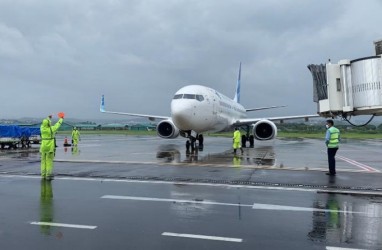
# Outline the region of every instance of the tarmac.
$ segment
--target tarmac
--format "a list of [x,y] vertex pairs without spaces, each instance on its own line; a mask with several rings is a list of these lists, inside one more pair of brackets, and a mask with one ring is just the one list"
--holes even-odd
[[[337,167],[337,175],[333,177],[324,175],[327,170],[327,158],[325,145],[323,140],[311,139],[277,139],[265,142],[255,142],[255,148],[244,148],[244,154],[234,155],[230,138],[218,137],[206,137],[204,141],[204,149],[193,152],[186,152],[185,138],[172,139],[168,140],[150,136],[100,135],[83,135],[78,147],[63,147],[64,136],[58,136],[54,172],[57,178],[61,176],[142,180],[172,181],[200,183],[219,183],[223,184],[318,189],[325,192],[338,192],[352,194],[361,193],[365,194],[382,195],[381,173],[382,169],[381,162],[382,140],[342,140],[341,145],[336,157]],[[39,175],[39,161],[38,144],[29,149],[11,150],[0,150],[0,175]]]
[[324,141],[308,139],[278,139],[267,142],[256,142],[255,148],[245,148],[243,155],[233,155],[232,138],[205,137],[203,151],[186,152],[184,138],[168,140],[150,136],[140,136],[83,135],[78,147],[63,147],[64,136],[58,136],[54,170],[55,177],[53,181],[40,180],[40,164],[39,145],[33,145],[30,149],[0,150],[0,192],[2,199],[0,206],[0,249],[192,249],[276,249],[359,250],[382,249],[382,193],[380,155],[382,144],[380,140],[343,140],[337,155],[337,176],[327,176],[327,158]]

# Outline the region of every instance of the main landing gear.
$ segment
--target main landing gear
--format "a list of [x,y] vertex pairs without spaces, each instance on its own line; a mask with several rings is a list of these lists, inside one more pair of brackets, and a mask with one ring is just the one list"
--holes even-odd
[[252,135],[250,135],[250,127],[248,126],[244,126],[246,127],[245,131],[246,129],[246,135],[243,134],[241,140],[242,147],[245,148],[247,147],[247,141],[249,141],[249,147],[252,148],[254,147],[254,136]]

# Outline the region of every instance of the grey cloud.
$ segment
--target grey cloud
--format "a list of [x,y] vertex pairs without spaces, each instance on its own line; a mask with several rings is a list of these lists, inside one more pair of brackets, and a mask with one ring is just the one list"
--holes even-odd
[[43,1],[39,0],[17,1],[2,0],[0,6],[0,69],[3,73],[0,77],[1,85],[7,88],[0,93],[2,101],[11,102],[14,95],[22,95],[24,101],[2,111],[4,117],[42,116],[55,110],[67,112],[69,116],[94,118],[105,117],[98,112],[100,94],[105,94],[108,107],[119,111],[142,112],[168,116],[171,97],[182,86],[188,84],[203,84],[217,89],[227,96],[233,96],[239,62],[243,61],[242,82],[242,101],[245,106],[252,107],[277,104],[287,104],[287,108],[259,114],[269,115],[314,113],[316,107],[312,100],[312,80],[306,65],[312,63],[324,63],[329,57],[334,61],[345,58],[354,58],[371,55],[373,51],[372,41],[382,37],[379,26],[382,21],[378,11],[381,6],[380,1],[268,1],[174,1],[137,0],[133,1],[102,0],[66,1]]

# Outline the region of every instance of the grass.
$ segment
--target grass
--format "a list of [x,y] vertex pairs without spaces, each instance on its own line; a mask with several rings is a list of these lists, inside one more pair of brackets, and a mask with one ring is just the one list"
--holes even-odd
[[[304,138],[321,139],[325,138],[325,133],[314,133],[294,132],[279,132],[277,136],[280,138]],[[341,133],[341,138],[344,139],[382,139],[382,133],[372,134],[374,133],[362,133],[348,132],[345,132]]]
[[[138,135],[147,136],[155,136],[157,135],[156,131],[147,131],[139,130],[141,131],[133,130],[81,130],[80,133],[82,135],[129,135],[140,136]],[[60,131],[56,134],[64,135],[68,135],[71,136],[71,131]]]

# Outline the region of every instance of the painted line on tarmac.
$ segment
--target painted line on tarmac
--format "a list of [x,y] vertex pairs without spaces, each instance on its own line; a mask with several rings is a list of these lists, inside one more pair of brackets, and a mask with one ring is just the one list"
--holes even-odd
[[[322,168],[292,167],[283,167],[283,168],[266,165],[258,166],[260,165],[240,165],[240,166],[229,164],[194,163],[182,162],[163,162],[165,163],[148,161],[147,162],[141,161],[133,161],[101,160],[75,159],[77,160],[65,159],[55,159],[54,162],[71,163],[93,163],[116,164],[130,164],[149,165],[158,167],[165,166],[189,167],[190,166],[203,167],[226,168],[239,169],[243,169],[276,170],[301,171],[327,171],[327,169],[323,167]],[[361,170],[347,169],[341,169],[341,172],[355,172],[353,173],[365,172]]]
[[254,203],[252,207],[253,209],[260,210],[272,210],[287,211],[306,212],[314,212],[314,211],[331,213],[333,212],[340,213],[359,214],[365,214],[364,212],[348,211],[342,210],[322,209],[305,207],[285,206],[281,205],[263,204],[258,203]]
[[202,239],[207,240],[224,241],[240,243],[244,240],[237,238],[222,237],[216,236],[199,235],[193,234],[184,234],[167,232],[163,232],[162,235],[162,236],[181,237],[185,238]]
[[[116,164],[130,164],[149,165],[158,167],[163,166],[176,166],[185,167],[192,166],[201,167],[234,168],[258,169],[264,169],[271,168],[271,166],[260,166],[246,165],[242,165],[238,166],[230,164],[211,164],[207,163],[203,164],[199,163],[177,162],[160,162],[146,161],[148,162],[140,161],[126,161],[120,160],[122,161],[112,160],[107,161],[105,160],[90,160],[86,159],[82,160],[78,159],[74,160],[68,159],[57,159],[53,160],[56,162],[69,163],[93,163]],[[138,153],[132,153],[135,154],[140,154]]]
[[[350,164],[358,167],[362,169],[368,171],[366,172],[376,173],[380,173],[381,171],[367,165],[356,161],[352,159],[344,157],[345,156],[337,155],[336,157]],[[324,152],[326,153],[326,151],[321,151]]]
[[[55,180],[80,181],[101,182],[112,182],[142,184],[163,184],[170,185],[193,186],[218,187],[225,188],[233,188],[252,189],[265,190],[288,191],[310,192],[317,193],[330,193],[363,195],[382,196],[382,192],[374,191],[363,191],[336,189],[329,190],[325,189],[312,188],[300,187],[295,187],[269,186],[259,186],[243,185],[235,184],[213,183],[188,182],[176,181],[169,181],[147,180],[116,179],[108,178],[102,178],[80,177],[63,177],[55,176]],[[42,178],[38,175],[17,175],[11,174],[4,172],[0,172],[0,177],[7,178],[17,178],[38,179]]]
[[253,205],[249,205],[234,203],[224,203],[212,201],[192,200],[171,199],[163,198],[142,197],[130,196],[125,196],[109,195],[105,195],[100,198],[109,199],[125,200],[144,201],[148,201],[165,202],[169,202],[174,203],[172,202],[183,203],[197,204],[210,205],[214,205],[231,206],[250,207]]
[[352,248],[348,248],[334,247],[327,246],[326,249],[327,250],[365,250],[367,249]]
[[90,229],[92,230],[97,228],[97,226],[84,225],[72,224],[57,223],[47,222],[30,222],[31,225],[33,225],[47,226],[60,227],[72,228],[81,229]]
[[322,209],[306,207],[302,207],[288,206],[269,204],[262,204],[258,203],[250,204],[228,203],[212,201],[192,200],[172,199],[162,198],[146,197],[126,196],[108,195],[104,195],[99,198],[110,199],[122,200],[145,201],[163,202],[178,203],[198,204],[207,205],[231,206],[240,207],[251,207],[256,210],[272,210],[285,211],[308,212],[316,211],[329,213],[332,212],[342,213],[357,214],[364,214],[364,212],[346,211],[342,210]]
[[[205,186],[212,187],[235,188],[253,189],[268,190],[289,191],[312,192],[316,192],[320,189],[311,189],[297,188],[281,187],[273,186],[275,187],[263,186],[253,186],[233,184],[211,183],[188,182],[176,181],[165,181],[143,180],[116,179],[106,178],[108,179],[101,178],[79,177],[61,177],[55,176],[55,180],[81,181],[102,182],[113,182],[126,183],[143,184],[141,183],[148,184],[164,184],[171,185],[194,186]],[[0,177],[9,178],[20,178],[37,179],[41,179],[41,177],[37,175],[15,175],[6,173],[2,172],[4,173],[0,173]]]
[[345,157],[343,156],[338,155],[337,157],[342,160],[347,162],[351,164],[361,168],[367,171],[372,172],[377,172],[379,173],[380,171],[367,165],[356,161]]
[[[106,160],[98,160],[82,159],[84,160],[78,159],[74,160],[70,159],[55,159],[54,162],[81,163],[94,163],[117,164],[129,164],[152,165],[156,165],[157,167],[162,166],[182,166],[189,167],[187,166],[208,167],[214,167],[233,168],[238,169],[242,168],[247,169],[261,169],[282,170],[305,171],[315,170],[322,171],[327,171],[326,167],[318,167],[313,168],[305,167],[282,167],[282,168],[269,165],[244,165],[222,164],[203,163],[199,162],[198,163],[192,162],[165,162],[145,161],[147,162],[142,161]],[[380,172],[380,171],[359,162],[357,166],[364,166],[363,169],[369,172]],[[347,169],[341,169],[341,172],[354,172],[356,173],[361,172],[365,172],[361,170]],[[348,162],[355,166],[356,160],[351,163],[349,158]],[[369,167],[367,170],[365,166]]]

